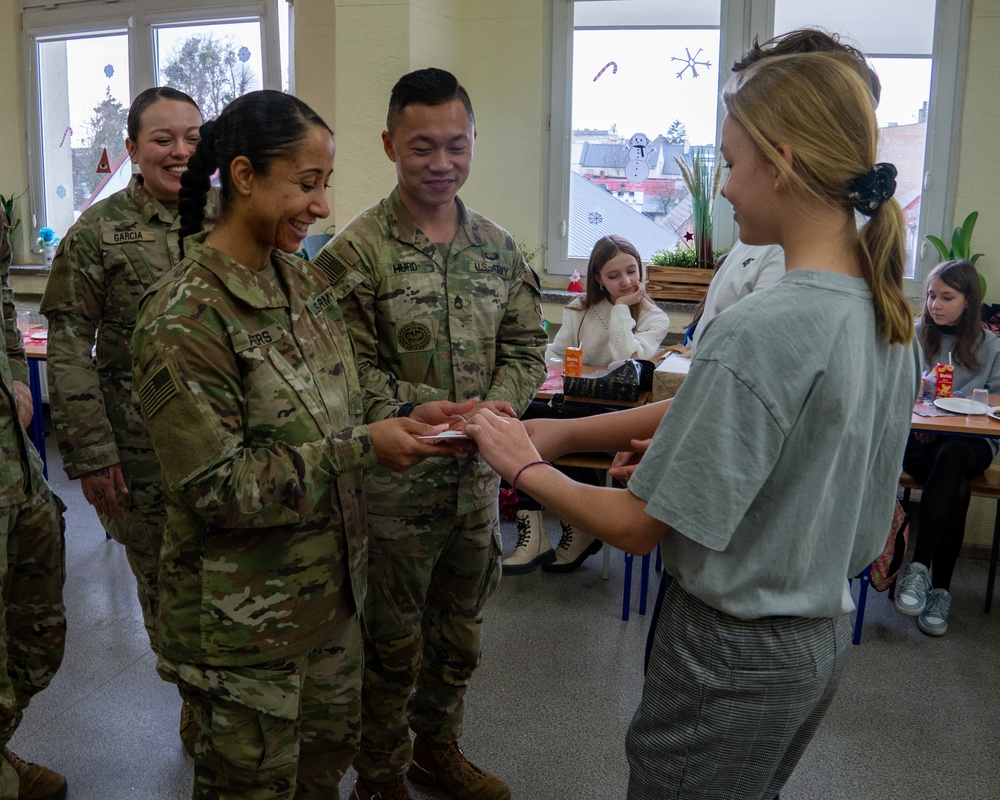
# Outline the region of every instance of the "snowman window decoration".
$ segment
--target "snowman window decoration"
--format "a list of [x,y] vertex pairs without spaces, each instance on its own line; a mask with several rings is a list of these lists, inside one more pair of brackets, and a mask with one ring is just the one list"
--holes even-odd
[[656,147],[651,147],[648,137],[643,133],[635,133],[628,142],[628,160],[625,166],[625,173],[628,180],[634,184],[640,184],[648,178],[650,172],[649,159],[655,159]]

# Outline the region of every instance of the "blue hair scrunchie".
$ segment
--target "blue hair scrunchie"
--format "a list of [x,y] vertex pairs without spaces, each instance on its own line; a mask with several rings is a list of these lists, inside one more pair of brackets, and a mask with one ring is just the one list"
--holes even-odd
[[896,190],[897,168],[891,163],[879,162],[868,173],[852,180],[848,185],[848,200],[855,209],[862,214],[869,217],[873,216],[885,201],[891,198]]

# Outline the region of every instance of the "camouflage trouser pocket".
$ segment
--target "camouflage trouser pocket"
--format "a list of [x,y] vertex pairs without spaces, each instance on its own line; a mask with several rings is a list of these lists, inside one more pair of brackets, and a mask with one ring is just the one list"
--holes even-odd
[[249,788],[272,787],[278,795],[293,789],[298,760],[300,680],[295,662],[275,662],[266,668],[254,667],[215,668],[173,663],[161,658],[159,667],[166,673],[176,678],[181,694],[191,705],[200,728],[206,736],[196,770],[196,786],[238,795]]
[[402,579],[396,572],[393,558],[383,552],[376,552],[369,550],[369,567],[365,605],[363,615],[366,634],[372,639],[396,639],[410,631],[419,629],[420,623],[419,609],[413,608],[407,614],[397,601],[397,597],[401,597]]

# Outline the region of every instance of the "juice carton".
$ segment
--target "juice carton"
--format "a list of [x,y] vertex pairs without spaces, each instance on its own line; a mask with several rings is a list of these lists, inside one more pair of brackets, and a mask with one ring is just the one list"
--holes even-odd
[[936,386],[936,397],[951,397],[954,377],[954,366],[951,364],[938,363],[935,368],[937,377]]
[[582,347],[567,347],[565,352],[564,371],[565,376],[578,377],[582,376],[583,356],[583,351]]

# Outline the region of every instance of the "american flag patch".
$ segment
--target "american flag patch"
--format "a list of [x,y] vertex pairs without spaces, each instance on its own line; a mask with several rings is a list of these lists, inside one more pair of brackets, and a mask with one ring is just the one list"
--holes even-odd
[[148,419],[154,415],[173,397],[178,394],[180,388],[176,379],[167,363],[162,363],[145,381],[140,388],[138,394],[145,415]]

